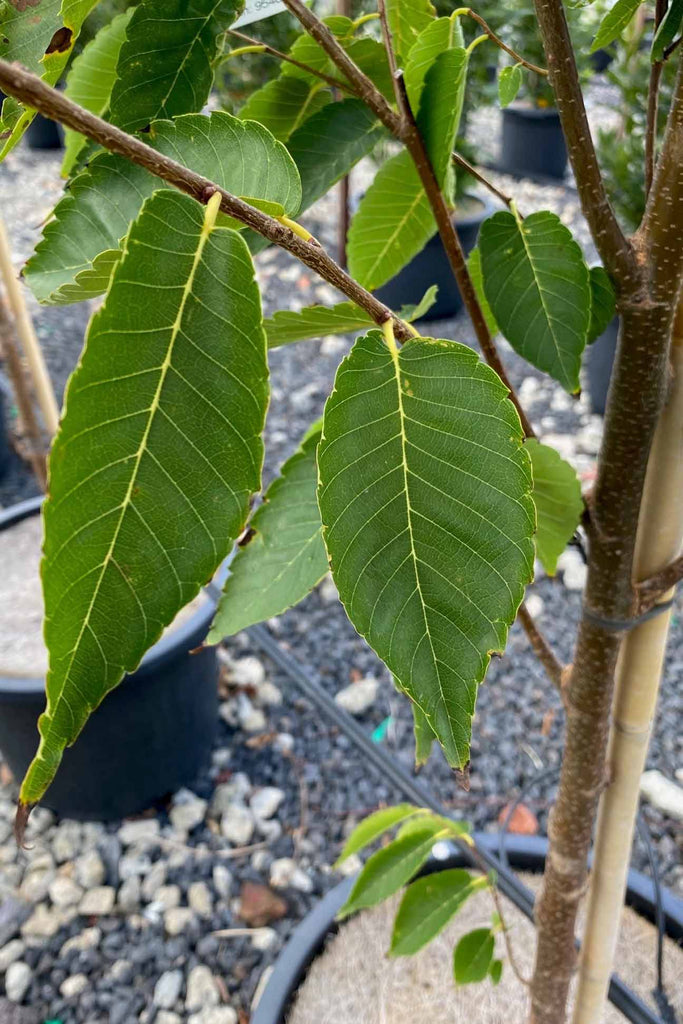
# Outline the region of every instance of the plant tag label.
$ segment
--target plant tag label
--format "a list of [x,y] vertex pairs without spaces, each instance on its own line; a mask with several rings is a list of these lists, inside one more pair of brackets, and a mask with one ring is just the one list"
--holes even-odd
[[231,27],[236,28],[242,27],[257,21],[266,19],[276,14],[286,10],[285,4],[278,0],[246,0],[244,13],[240,17]]

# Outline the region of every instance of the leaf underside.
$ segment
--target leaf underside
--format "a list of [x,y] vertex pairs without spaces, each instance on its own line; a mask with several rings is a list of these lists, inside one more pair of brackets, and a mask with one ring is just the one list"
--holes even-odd
[[572,394],[580,390],[579,371],[589,328],[591,301],[589,274],[582,252],[569,231],[555,214],[544,211],[532,214],[523,220],[506,211],[500,211],[485,221],[480,230],[479,243],[485,293],[498,326],[515,350],[536,367],[548,373]]
[[[164,185],[158,177],[115,154],[104,153],[94,158],[89,167],[73,178],[68,191],[56,206],[53,219],[45,228],[42,238],[24,270],[25,279],[40,302],[54,305],[80,301],[102,294],[108,285],[107,268],[110,273],[122,240],[146,197]],[[279,203],[287,214],[296,215],[302,198],[298,173],[286,149],[259,124],[244,121],[219,111],[210,115],[192,114],[154,123],[147,137],[148,144],[237,195],[254,197]]]
[[435,19],[435,10],[430,0],[386,0],[386,9],[388,22],[394,45],[399,60],[405,62],[411,49],[421,34]]
[[556,571],[558,558],[566,548],[581,520],[583,507],[580,483],[573,467],[562,458],[556,450],[533,439],[527,439],[525,446],[531,458],[533,478],[533,495],[537,516],[537,532],[535,537],[537,556],[548,574],[552,576]]
[[592,53],[607,46],[618,38],[631,21],[644,0],[618,0],[603,18],[591,48]]
[[318,457],[320,479],[319,502],[333,575],[348,616],[430,722],[452,766],[460,768],[467,762],[476,691],[485,674],[491,652],[502,650],[533,569],[533,533],[535,525],[530,469],[518,417],[499,378],[469,349],[453,342],[413,339],[394,357],[377,331],[358,340],[338,370],[334,391],[327,402]]
[[307,595],[328,571],[327,555],[322,538],[322,526],[316,498],[317,480],[316,451],[321,432],[319,428],[307,436],[299,449],[282,467],[281,474],[268,488],[263,503],[251,518],[249,525],[254,534],[245,546],[240,548],[230,567],[230,571],[208,641],[214,643],[251,625],[280,614]]
[[310,117],[331,101],[331,94],[329,90],[313,85],[308,81],[290,76],[281,75],[252,94],[239,112],[240,119],[257,121],[265,126],[278,141],[286,142],[292,133]]
[[49,654],[46,710],[39,720],[40,747],[21,788],[21,801],[31,804],[40,798],[54,776],[65,746],[73,743],[93,708],[133,669],[177,613],[212,575],[245,525],[251,494],[259,489],[263,450],[261,436],[267,403],[267,363],[259,294],[248,249],[237,232],[212,225],[211,210],[178,193],[163,190],[147,201],[127,240],[105,304],[91,322],[83,355],[67,389],[65,413],[50,456],[50,496],[44,508],[45,540],[42,573],[45,602],[45,636]]
[[465,43],[459,18],[452,16],[434,19],[420,33],[410,49],[406,63],[404,78],[412,111],[419,111],[425,76],[441,53],[454,47],[464,47]]

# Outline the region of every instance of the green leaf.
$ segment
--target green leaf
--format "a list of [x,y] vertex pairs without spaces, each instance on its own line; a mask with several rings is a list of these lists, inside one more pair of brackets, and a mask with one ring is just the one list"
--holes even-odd
[[[264,323],[270,348],[307,339],[320,337],[330,334],[345,334],[373,327],[373,322],[369,315],[349,300],[331,307],[317,305],[304,308],[298,312],[288,310],[278,311]],[[429,310],[436,300],[437,286],[431,286],[416,306],[405,306],[397,314],[403,321],[412,322],[421,318]]]
[[398,352],[392,352],[375,330],[358,341],[337,372],[335,387],[327,402],[318,457],[320,479],[319,502],[333,575],[348,616],[428,719],[452,766],[460,768],[466,764],[477,688],[485,674],[491,652],[503,650],[527,582],[532,578],[535,517],[531,493],[531,472],[516,411],[498,377],[468,347],[444,340],[412,339]]
[[243,0],[142,0],[135,9],[127,30],[127,39],[120,52],[117,68],[117,79],[112,90],[109,121],[127,131],[133,132],[147,127],[152,121],[200,111],[208,98],[213,80],[213,64],[218,52],[218,37],[227,30],[244,8]]
[[281,75],[252,94],[239,113],[240,119],[257,121],[266,127],[276,139],[283,142],[311,116],[331,101],[331,92],[322,87],[319,82],[314,86],[307,81],[289,76]]
[[391,807],[383,808],[366,817],[353,831],[349,837],[337,861],[335,866],[339,865],[349,857],[372,843],[387,831],[409,818],[423,814],[422,809],[407,803],[402,803]]
[[429,22],[419,35],[411,48],[406,61],[404,77],[410,103],[413,111],[419,110],[426,75],[440,54],[449,49],[465,47],[465,43],[459,18],[454,14],[448,17],[439,18]]
[[209,637],[209,643],[215,643],[256,623],[280,614],[305,596],[328,572],[327,556],[322,537],[322,526],[316,498],[317,476],[316,452],[320,434],[319,428],[308,435],[294,455],[283,464],[280,476],[268,488],[263,503],[252,516],[249,525],[253,533],[233,560]]
[[499,328],[518,353],[539,369],[548,373],[573,394],[580,389],[579,370],[588,332],[591,303],[589,273],[579,246],[556,214],[544,211],[532,214],[523,220],[507,211],[500,211],[484,222],[480,230],[479,239],[485,293]]
[[427,763],[431,755],[433,744],[437,738],[426,716],[418,705],[411,701],[411,706],[413,714],[415,745],[415,761],[417,768]]
[[[139,211],[143,200],[162,185],[161,179],[117,155],[104,153],[94,158],[88,167],[72,180],[69,190],[55,208],[54,217],[45,227],[43,237],[25,268],[25,278],[39,301],[55,305],[91,298],[106,289],[105,270],[114,266],[121,240]],[[259,124],[242,121],[220,111],[209,115],[193,114],[155,123],[146,137],[150,145],[240,196],[253,196],[280,204],[288,214],[295,215],[299,209],[301,196],[298,172],[286,149]]]
[[46,710],[39,720],[40,746],[22,785],[21,800],[26,803],[38,802],[56,773],[65,746],[72,745],[92,711],[159,638],[163,630],[214,573],[245,525],[251,495],[259,489],[263,450],[261,438],[268,398],[266,350],[258,288],[247,246],[237,233],[215,225],[216,203],[204,207],[174,191],[162,190],[148,200],[129,234],[105,304],[92,319],[81,361],[67,388],[64,416],[50,455],[50,495],[44,507],[45,537],[42,573],[45,604],[45,637],[49,655]]
[[361,100],[350,99],[328,104],[308,119],[289,139],[288,149],[298,168],[302,184],[302,208],[306,209],[352,169],[359,160],[371,152],[385,132],[375,116]]
[[522,85],[522,68],[520,64],[514,65],[507,65],[500,69],[498,76],[498,87],[500,103],[502,107],[506,107],[515,100]]
[[492,336],[498,335],[499,331],[498,325],[496,321],[484,292],[483,279],[481,264],[481,255],[478,247],[475,247],[470,253],[468,260],[468,269],[487,325]]
[[417,122],[440,187],[444,185],[460,123],[464,99],[468,62],[467,50],[455,47],[440,54],[430,69],[426,73]]
[[465,869],[451,869],[428,875],[413,882],[405,892],[394,922],[390,952],[394,956],[413,955],[438,935],[474,892],[489,885],[485,878],[476,879]]
[[370,37],[362,37],[352,41],[344,47],[353,61],[370,79],[389,102],[395,103],[395,95],[391,72],[383,43]]
[[[100,116],[105,116],[108,109],[112,90],[116,77],[116,69],[120,50],[126,38],[126,30],[134,9],[130,7],[104,26],[73,61],[66,80],[65,96],[86,109]],[[61,171],[64,177],[69,175],[83,153],[88,144],[84,136],[70,129],[65,129],[65,153]]]
[[499,958],[492,961],[489,970],[489,976],[493,985],[497,986],[500,982],[502,978],[503,968],[503,962]]
[[583,513],[583,503],[580,483],[573,467],[562,458],[556,450],[533,439],[527,439],[525,446],[531,458],[533,478],[533,495],[537,516],[536,550],[538,559],[551,577],[555,574],[558,560],[579,524]]
[[665,51],[683,28],[683,0],[671,0],[666,13],[660,24],[653,41],[651,55],[652,62],[663,61]]
[[436,231],[436,225],[422,184],[409,154],[404,150],[383,164],[362,200],[351,222],[348,238],[348,257],[350,274],[362,285],[371,290],[378,288],[392,278],[419,252]]
[[602,266],[590,267],[591,309],[590,324],[587,339],[588,344],[594,342],[608,327],[616,313],[616,296],[610,278]]
[[[331,75],[336,78],[343,80],[344,76],[332,63],[324,50],[307,32],[303,32],[295,40],[289,51],[289,56],[295,59],[320,73]],[[354,31],[353,22],[345,16],[334,15],[321,19],[340,43],[345,46],[351,40]],[[282,75],[312,82],[317,80],[316,74],[288,62],[283,64],[281,71]]]
[[[49,85],[55,85],[66,66],[85,19],[98,0],[6,0],[0,6],[0,59],[19,63],[41,77]],[[36,111],[7,96],[2,107],[0,130],[5,141],[0,156],[0,161],[14,148],[35,116]]]
[[361,909],[374,906],[391,896],[408,883],[428,858],[439,834],[435,834],[431,828],[417,830],[394,841],[371,856],[362,870],[345,905],[341,909],[339,917],[345,917]]
[[487,928],[480,928],[469,932],[460,939],[454,951],[454,975],[456,984],[461,985],[483,981],[489,973],[493,957],[495,941],[493,933]]
[[631,21],[643,0],[618,0],[602,20],[590,51],[592,53],[607,46],[620,36]]
[[405,63],[411,49],[424,29],[436,18],[436,12],[430,0],[386,0],[386,8],[389,27],[392,36],[394,47],[400,63]]

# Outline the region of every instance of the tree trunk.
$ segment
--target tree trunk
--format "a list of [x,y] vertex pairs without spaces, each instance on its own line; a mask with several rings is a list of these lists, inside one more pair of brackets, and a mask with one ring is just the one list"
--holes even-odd
[[[626,635],[618,660],[609,755],[609,785],[601,800],[594,851],[594,866],[591,876],[587,918],[582,946],[578,989],[573,1024],[597,1024],[601,1020],[610,977],[624,899],[641,776],[645,763],[657,701],[671,613],[670,609],[636,628]],[[669,564],[679,553],[683,539],[683,302],[679,307],[671,348],[672,378],[666,405],[656,431],[647,473],[639,526],[634,568],[635,579],[646,579]],[[673,595],[673,590],[659,599],[666,603]]]
[[531,992],[531,1024],[560,1024],[564,1020],[568,990],[575,963],[575,925],[577,910],[586,885],[587,860],[598,801],[605,784],[605,765],[615,669],[622,633],[613,627],[633,614],[631,575],[638,520],[650,447],[663,399],[672,310],[650,302],[629,304],[622,304],[622,329],[618,346],[591,513],[589,570],[582,617],[568,693],[566,739],[558,796],[549,820],[550,847],[542,889],[537,906],[538,943]]

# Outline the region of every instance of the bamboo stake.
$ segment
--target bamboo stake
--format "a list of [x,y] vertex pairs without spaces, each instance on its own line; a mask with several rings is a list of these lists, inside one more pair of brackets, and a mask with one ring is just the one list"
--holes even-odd
[[0,298],[0,339],[7,370],[12,386],[17,406],[30,448],[28,456],[40,488],[46,491],[46,462],[43,447],[43,438],[27,383],[24,367],[16,343],[13,323],[10,317],[4,300]]
[[[617,668],[608,761],[610,782],[601,799],[594,850],[594,866],[591,874],[586,924],[583,938],[573,1024],[598,1024],[602,1020],[623,906],[639,793],[639,785],[647,754],[657,701],[671,615],[670,609],[630,631],[623,641]],[[683,301],[679,306],[672,341],[671,359],[673,376],[666,404],[657,428],[649,461],[641,510],[634,563],[634,578],[648,578],[678,556],[683,540]],[[659,598],[660,604],[672,599],[673,589]]]
[[49,436],[53,437],[57,430],[59,422],[59,409],[43,357],[13,264],[9,242],[4,224],[0,218],[0,274],[4,282],[9,303],[33,383],[36,396]]

